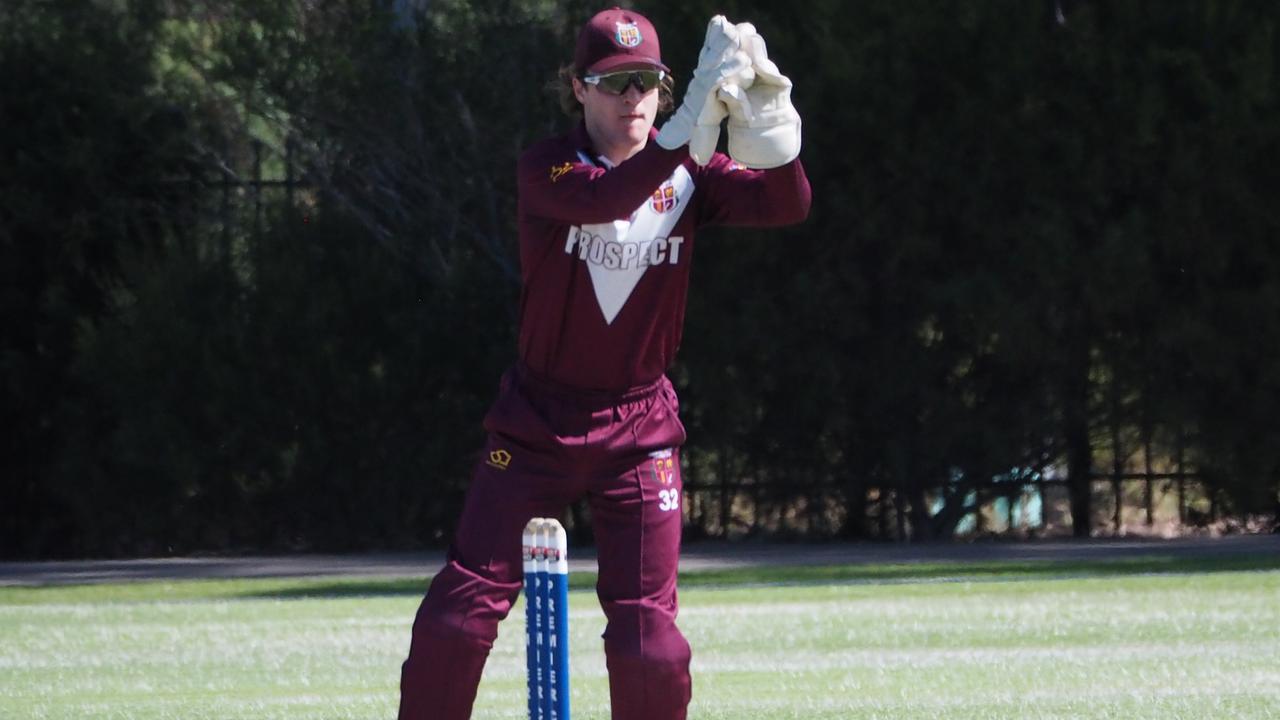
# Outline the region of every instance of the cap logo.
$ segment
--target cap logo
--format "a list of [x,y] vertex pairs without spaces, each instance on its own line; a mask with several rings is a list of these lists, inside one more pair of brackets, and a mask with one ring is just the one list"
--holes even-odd
[[640,45],[643,39],[639,28],[636,23],[626,23],[618,22],[616,25],[615,40],[620,46],[628,48],[634,48]]

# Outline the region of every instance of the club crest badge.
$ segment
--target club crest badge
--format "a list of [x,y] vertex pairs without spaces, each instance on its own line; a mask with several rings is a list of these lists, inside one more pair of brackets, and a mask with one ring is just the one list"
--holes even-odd
[[666,486],[672,484],[674,477],[673,458],[660,459],[654,461],[655,476],[660,484]]
[[639,46],[643,39],[638,25],[634,23],[622,23],[616,23],[615,40],[621,47],[632,48]]
[[668,181],[663,184],[653,195],[651,205],[652,209],[658,213],[664,213],[674,208],[677,200],[674,186]]
[[675,476],[675,462],[672,450],[668,449],[649,454],[652,461],[652,470],[655,482],[663,486],[669,486],[674,482]]

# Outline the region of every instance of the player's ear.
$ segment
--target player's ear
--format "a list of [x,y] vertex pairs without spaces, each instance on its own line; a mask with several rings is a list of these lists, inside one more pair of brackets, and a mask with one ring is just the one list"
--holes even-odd
[[573,91],[575,96],[580,103],[585,103],[585,97],[587,90],[586,85],[578,77],[572,78]]

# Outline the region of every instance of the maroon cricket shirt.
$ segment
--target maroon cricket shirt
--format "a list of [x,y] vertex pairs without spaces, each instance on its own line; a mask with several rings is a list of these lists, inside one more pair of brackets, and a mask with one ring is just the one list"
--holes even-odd
[[696,229],[707,225],[776,226],[801,222],[808,214],[812,192],[799,160],[773,170],[747,170],[719,152],[702,168],[689,157],[686,147],[665,151],[651,137],[644,150],[614,168],[595,154],[583,123],[570,133],[533,145],[518,162],[518,211],[522,282],[519,336],[519,360],[536,376],[581,390],[620,391],[657,380],[671,365],[680,344]]

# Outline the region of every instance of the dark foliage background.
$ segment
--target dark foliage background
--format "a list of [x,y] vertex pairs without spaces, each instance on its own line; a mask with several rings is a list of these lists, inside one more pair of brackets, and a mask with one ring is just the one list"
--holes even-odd
[[[685,344],[674,372],[692,441],[685,454],[688,534],[934,539],[988,519],[992,499],[1059,492],[1070,533],[1122,528],[1108,516],[1108,489],[1141,470],[1146,485],[1191,482],[1214,516],[1275,516],[1280,479],[1280,216],[1272,199],[1280,182],[1276,4],[1238,0],[987,2],[710,2],[633,3],[660,27],[667,64],[691,69],[710,14],[753,20],[796,87],[816,205],[807,224],[779,231],[709,231],[699,243]],[[571,53],[576,27],[600,7],[575,0],[343,0],[321,4],[289,0],[11,0],[0,7],[0,397],[8,430],[0,447],[0,556],[102,556],[248,550],[405,548],[445,543],[464,492],[484,410],[515,347],[514,161],[522,147],[569,124],[543,86]]]

